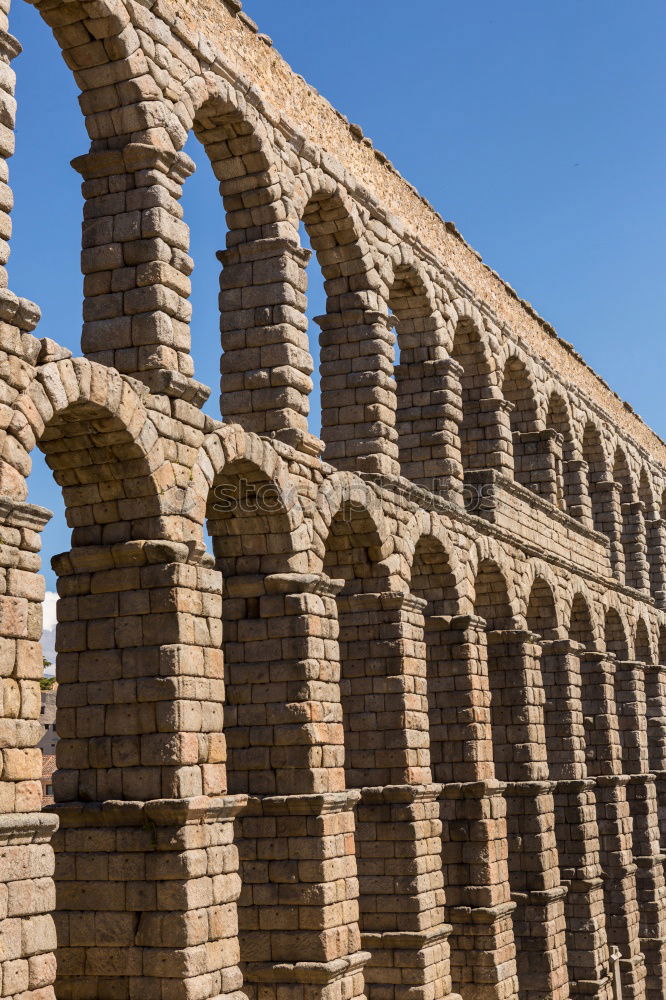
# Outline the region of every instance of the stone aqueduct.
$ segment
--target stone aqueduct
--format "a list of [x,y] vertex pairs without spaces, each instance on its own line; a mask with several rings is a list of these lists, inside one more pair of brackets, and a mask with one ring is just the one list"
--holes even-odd
[[[612,999],[662,1000],[666,991],[666,447],[415,192],[368,139],[290,70],[233,0],[37,0],[79,86],[91,147],[73,163],[84,179],[82,358],[37,335],[38,308],[10,292],[5,268],[0,293],[0,676],[0,996],[48,1000],[62,1000],[348,1000]],[[192,129],[203,144],[219,180],[230,232],[221,258],[222,422],[201,414],[208,389],[196,380],[189,351],[189,234],[178,199],[193,164],[181,149]],[[59,577],[57,805],[40,812],[39,696],[41,615],[40,532],[49,514],[26,495],[31,453],[39,446],[64,494],[73,548],[53,561]],[[303,221],[326,283],[327,312],[320,320],[323,442],[307,431],[312,364],[308,349]],[[7,265],[11,195],[5,161],[13,151],[13,55],[3,0],[0,129],[2,262]]]

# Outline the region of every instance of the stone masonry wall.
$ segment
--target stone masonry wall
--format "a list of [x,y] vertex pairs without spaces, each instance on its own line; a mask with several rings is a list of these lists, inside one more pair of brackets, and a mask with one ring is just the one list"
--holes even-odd
[[[7,2],[0,2],[0,997],[22,1000],[252,1000],[562,1000],[582,998],[662,1000],[666,991],[666,447],[404,181],[371,143],[288,68],[235,0],[37,0],[79,87],[91,147],[73,162],[82,177],[84,302],[81,358],[38,334],[39,308],[11,293],[7,271],[11,197],[6,161],[13,151],[15,39],[7,32]],[[200,411],[210,390],[197,379],[189,349],[189,232],[179,199],[193,165],[182,149],[192,130],[203,144],[218,179],[230,232],[220,255],[221,422]],[[39,536],[50,515],[26,493],[31,453],[39,447],[64,495],[71,549],[58,557],[56,805],[40,811],[41,599]],[[311,384],[303,222],[327,291],[325,315],[317,319],[321,349],[322,437],[307,429]]]

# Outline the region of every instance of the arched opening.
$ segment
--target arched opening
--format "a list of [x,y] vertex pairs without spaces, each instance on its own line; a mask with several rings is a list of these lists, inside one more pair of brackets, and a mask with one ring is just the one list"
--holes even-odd
[[45,429],[39,443],[56,482],[62,489],[69,524],[72,529],[72,546],[110,545],[142,537],[145,519],[159,513],[158,492],[142,442],[136,439],[115,414],[107,412],[98,404],[81,402],[68,407],[54,416]]
[[[52,686],[42,694],[43,716],[48,715],[46,738],[40,744],[45,752],[41,773],[50,775],[48,801],[74,799],[98,784],[100,763],[91,764],[84,740],[76,739],[77,730],[72,711],[55,712],[55,696],[63,705],[84,703],[94,681],[101,682],[108,675],[97,667],[97,660],[119,659],[115,649],[115,616],[121,617],[117,597],[110,586],[107,601],[99,600],[92,616],[88,606],[95,606],[89,573],[77,575],[67,553],[70,549],[83,546],[117,545],[142,536],[141,519],[157,514],[157,490],[150,461],[122,420],[99,404],[82,402],[67,406],[52,417],[44,428],[34,428],[39,440],[30,457],[31,471],[28,477],[28,500],[53,504],[60,515],[48,535],[41,566],[47,585],[42,636],[45,672],[53,678]],[[100,706],[115,704],[112,691],[100,689],[94,703]],[[104,737],[103,725],[97,736]],[[121,789],[116,797],[125,797]]]
[[215,131],[214,123],[206,120],[205,114],[196,123],[184,149],[196,168],[182,187],[181,208],[189,230],[189,249],[179,259],[183,275],[182,287],[185,294],[189,294],[191,317],[189,324],[177,322],[178,343],[190,354],[193,377],[211,388],[211,394],[202,407],[203,411],[215,419],[220,419],[220,376],[224,365],[220,337],[220,270],[218,254],[227,244],[227,229],[222,188],[204,144],[210,144]]
[[381,563],[381,542],[376,524],[367,509],[352,496],[343,502],[332,521],[327,539],[324,569],[329,577],[344,580],[344,585],[339,593],[349,595],[380,592],[387,586],[386,569]]
[[289,779],[275,756],[280,754],[271,717],[271,705],[281,697],[276,685],[275,646],[265,617],[267,596],[266,576],[288,572],[293,546],[286,498],[274,481],[251,461],[237,458],[216,475],[209,494],[206,515],[216,569],[220,572],[223,601],[225,684],[224,730],[227,746],[227,767],[230,792],[269,795],[284,792],[277,781]]
[[425,362],[434,359],[436,343],[436,329],[428,294],[421,277],[413,267],[402,265],[395,269],[388,299],[389,322],[394,328],[396,337],[395,356],[396,424],[400,469],[403,477],[422,481],[428,467],[427,454],[423,452],[424,435],[433,434],[437,428],[434,411],[429,421],[428,409],[432,410],[432,399],[424,387]]
[[[585,845],[580,843],[580,801],[569,782],[585,777],[584,744],[581,736],[582,724],[580,662],[573,651],[562,644],[553,590],[546,581],[537,577],[533,583],[526,613],[527,627],[540,637],[541,653],[539,664],[544,688],[544,730],[549,779],[555,782],[553,790],[554,828],[560,883],[569,887],[586,867]],[[564,900],[564,910],[569,980],[574,983],[580,977],[581,919],[581,900],[567,896]]]
[[455,687],[456,664],[452,663],[451,634],[450,623],[458,608],[458,599],[455,580],[450,568],[449,557],[441,542],[431,536],[423,535],[416,545],[412,562],[410,588],[411,594],[424,602],[423,610],[425,629],[426,685],[430,745],[430,763],[434,782],[450,782],[462,779],[456,765],[463,762],[456,750],[460,750]]
[[550,398],[546,418],[546,430],[550,433],[547,437],[553,482],[552,498],[560,509],[573,513],[576,498],[575,483],[571,464],[573,460],[573,438],[568,407],[564,397],[557,392],[553,392]]
[[[373,306],[377,308],[376,289],[372,288],[371,264],[361,245],[355,222],[339,194],[321,191],[311,195],[303,211],[300,225],[301,245],[314,253],[307,266],[307,317],[320,327],[318,344],[312,336],[309,346],[314,366],[314,388],[311,400],[310,431],[324,441],[326,460],[339,468],[352,468],[361,453],[367,450],[369,437],[378,431],[378,422],[371,428],[364,405],[368,391],[373,392],[381,409],[373,415],[393,429],[395,420],[393,391],[388,408],[382,394],[391,388],[392,362],[389,331],[369,337],[367,329],[367,312]],[[367,354],[373,350],[373,361]]]
[[611,608],[606,613],[604,621],[604,641],[606,650],[611,653],[615,654],[618,660],[627,660],[629,655],[628,642],[625,629],[621,618],[617,611]]
[[660,512],[656,503],[649,476],[646,469],[642,467],[639,482],[639,491],[638,496],[642,509],[640,513],[642,517],[645,536],[645,544],[650,593],[654,596],[662,589],[662,569],[661,564],[662,554],[661,545]]
[[[604,738],[603,734],[597,727],[597,717],[601,710],[606,689],[604,678],[604,672],[600,666],[599,657],[594,653],[595,645],[595,638],[589,605],[581,594],[577,592],[572,603],[569,627],[570,639],[584,647],[584,652],[581,658],[581,699],[583,718],[584,746],[587,773],[593,776],[603,773],[598,766],[603,754]],[[593,654],[588,658],[585,653]]]
[[306,298],[305,315],[307,326],[307,347],[312,359],[312,370],[311,375],[312,387],[308,399],[308,430],[313,437],[323,440],[321,390],[321,352],[319,331],[315,324],[316,317],[321,317],[326,311],[326,296],[322,275],[305,223],[302,221],[299,227],[299,239],[301,247],[310,254],[305,270],[305,294]]
[[637,623],[634,644],[635,647],[634,652],[635,659],[641,663],[645,664],[649,664],[653,663],[653,657],[648,629],[645,621],[641,618]]
[[510,423],[512,433],[514,478],[519,483],[535,492],[539,491],[539,473],[541,466],[539,452],[541,445],[537,432],[537,417],[536,402],[531,379],[524,363],[517,356],[512,356],[507,361],[504,369],[502,385],[502,394],[505,400],[511,404]]
[[389,590],[385,571],[380,562],[381,545],[376,526],[369,513],[352,499],[344,502],[332,520],[326,545],[324,571],[329,578],[345,581],[338,595],[340,689],[344,734],[346,786],[352,788],[383,784],[387,776],[390,733],[396,721],[388,717],[390,696],[386,690],[387,677],[401,672],[400,650],[391,650],[391,643],[381,643],[381,594]]
[[538,636],[542,646],[540,665],[545,694],[544,721],[549,770],[552,778],[565,778],[569,760],[571,734],[562,723],[566,719],[567,701],[570,692],[562,670],[561,655],[551,646],[559,637],[558,624],[554,597],[550,586],[538,576],[532,586],[526,613],[527,629]]
[[545,692],[544,721],[549,770],[552,777],[564,777],[562,770],[566,771],[570,735],[562,724],[562,715],[566,714],[567,686],[561,671],[562,664],[559,654],[551,649],[552,643],[559,638],[558,623],[554,597],[550,586],[541,578],[537,577],[532,586],[526,612],[526,622],[528,630],[536,634],[541,644],[540,669]]
[[597,427],[589,421],[585,426],[582,442],[582,451],[587,481],[587,493],[589,497],[592,525],[596,531],[605,533],[610,540],[613,536],[612,512],[606,511],[606,491],[601,488],[601,484],[607,482],[607,472],[606,461],[600,433]]
[[604,624],[604,641],[607,652],[614,654],[616,658],[614,692],[614,700],[617,716],[617,735],[620,745],[620,760],[623,774],[636,772],[636,755],[638,751],[638,732],[634,723],[633,703],[638,695],[634,684],[635,678],[633,670],[627,668],[626,663],[629,659],[629,645],[627,632],[618,612],[611,608],[606,612]]
[[613,469],[613,479],[619,488],[619,525],[622,549],[624,556],[624,568],[623,581],[629,586],[641,589],[643,582],[641,570],[641,563],[644,557],[644,540],[642,529],[642,521],[638,517],[634,507],[636,499],[635,486],[629,467],[626,455],[621,448],[616,448]]
[[308,411],[313,369],[307,334],[305,270],[310,254],[299,245],[297,223],[291,238],[276,235],[276,223],[285,221],[278,170],[263,123],[248,104],[243,111],[234,106],[235,94],[230,87],[226,96],[216,95],[204,103],[195,116],[194,133],[203,145],[219,185],[226,216],[226,249],[217,254],[223,268],[220,276],[221,382],[221,408],[224,418],[260,435],[272,435],[315,454],[320,450],[308,432]]
[[587,651],[592,651],[594,644],[594,636],[591,616],[588,604],[583,596],[578,592],[574,597],[571,609],[569,628],[569,636],[571,640],[584,646]]
[[[497,564],[485,560],[478,569],[475,590],[475,612],[485,617],[488,624],[488,675],[492,737],[496,778],[507,783],[505,794],[508,849],[508,868],[511,897],[517,904],[513,916],[519,991],[519,997],[528,998],[531,983],[547,996],[557,952],[563,946],[563,931],[552,927],[546,936],[535,938],[535,913],[531,893],[559,880],[559,870],[553,862],[556,850],[554,833],[540,825],[537,837],[534,818],[550,805],[535,791],[525,792],[525,782],[546,779],[547,771],[543,717],[543,684],[540,670],[538,645],[530,633],[516,630],[513,625],[506,582]],[[549,604],[544,591],[539,590],[534,606],[540,622]]]
[[[647,742],[646,665],[652,662],[649,634],[644,620],[639,618],[633,638],[633,659],[629,660],[630,648],[625,636],[626,632],[616,620],[610,625],[607,618],[607,641],[610,641],[611,629],[619,650],[626,651],[625,656],[619,656],[616,672],[615,695],[618,712],[619,732],[622,748],[623,774],[641,774],[647,771],[649,764],[649,755]],[[635,789],[631,788],[628,794],[634,805],[638,805],[639,813],[644,807],[635,801]],[[640,840],[635,837],[635,848],[640,847]],[[639,823],[646,818],[644,813]],[[636,856],[643,856],[636,851]]]
[[[43,709],[49,708],[47,725],[54,727],[48,731],[48,749],[42,745],[44,757],[52,757],[53,761],[44,759],[44,768],[55,767],[55,717],[51,720],[50,706],[54,700],[57,687],[55,677],[56,651],[55,647],[57,612],[57,576],[51,565],[53,556],[66,550],[71,545],[71,530],[66,521],[65,507],[61,491],[55,488],[54,479],[41,449],[35,449],[31,454],[31,470],[27,480],[28,495],[34,503],[47,507],[53,515],[40,534],[41,550],[41,573],[45,582],[45,596],[43,606],[43,627],[41,640],[44,663],[44,678],[43,691],[51,691],[50,695],[42,695]],[[49,802],[53,801],[52,787],[48,793]]]
[[463,369],[461,377],[462,399],[462,420],[459,430],[461,446],[461,459],[464,472],[491,467],[492,459],[486,448],[487,437],[485,423],[488,418],[497,419],[492,412],[483,413],[481,400],[487,396],[490,385],[490,365],[486,350],[478,330],[474,324],[468,320],[461,320],[456,328],[450,355]]
[[421,535],[415,547],[412,562],[410,588],[412,594],[426,601],[425,614],[430,617],[450,617],[458,612],[458,598],[455,578],[450,566],[449,557],[441,541],[429,535]]
[[555,602],[551,588],[543,579],[537,577],[532,585],[526,613],[527,628],[538,634],[544,639],[550,639],[557,638],[557,619],[555,607]]
[[486,621],[488,629],[498,630],[514,628],[513,614],[509,600],[507,587],[504,576],[498,566],[490,560],[482,560],[478,568],[475,580],[474,595],[474,612]]
[[512,613],[505,579],[499,567],[491,561],[485,560],[480,563],[476,576],[474,612],[486,621],[488,632],[488,673],[491,696],[491,715],[495,770],[496,777],[501,781],[517,780],[514,767],[514,740],[511,732],[512,709],[519,704],[514,686],[517,678],[508,674],[508,665],[502,641],[503,634],[514,628]]

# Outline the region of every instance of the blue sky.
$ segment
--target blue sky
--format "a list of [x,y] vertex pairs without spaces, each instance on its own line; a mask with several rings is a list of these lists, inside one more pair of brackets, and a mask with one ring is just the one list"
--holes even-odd
[[[425,0],[409,5],[393,0],[339,0],[335,5],[311,0],[247,0],[245,7],[291,65],[364,130],[447,219],[453,219],[467,240],[584,355],[590,364],[665,438],[666,416],[663,405],[666,201],[666,132],[664,124],[666,5],[650,0],[635,5],[588,0],[561,0],[557,3]],[[55,43],[33,7],[15,0],[10,27],[25,49],[15,64],[19,110],[16,154],[10,166],[16,201],[10,270],[10,288],[38,302],[44,314],[37,334],[52,337],[79,353],[81,293],[79,262],[81,203],[79,179],[68,163],[89,145],[77,103],[77,89]],[[186,184],[184,203],[195,258],[193,348],[198,377],[214,387],[208,412],[216,413],[219,340],[217,317],[218,250],[224,246],[225,224],[214,178],[195,139],[187,147],[200,169]],[[58,512],[43,539],[48,587],[55,585],[47,559],[69,546],[60,499],[40,456],[31,479],[31,499]],[[324,310],[316,265],[310,265],[310,314]]]

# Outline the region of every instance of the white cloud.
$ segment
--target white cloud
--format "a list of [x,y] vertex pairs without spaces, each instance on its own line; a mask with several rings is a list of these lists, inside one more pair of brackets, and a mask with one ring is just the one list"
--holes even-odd
[[43,631],[50,631],[55,628],[56,622],[56,606],[58,599],[57,593],[47,591],[43,603]]
[[43,604],[43,631],[41,639],[42,651],[44,658],[51,665],[45,669],[46,676],[52,676],[55,672],[55,663],[56,659],[55,644],[56,606],[58,599],[58,595],[53,592],[46,592]]

